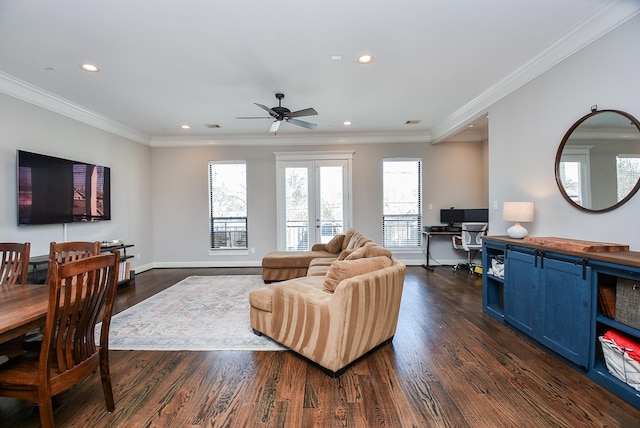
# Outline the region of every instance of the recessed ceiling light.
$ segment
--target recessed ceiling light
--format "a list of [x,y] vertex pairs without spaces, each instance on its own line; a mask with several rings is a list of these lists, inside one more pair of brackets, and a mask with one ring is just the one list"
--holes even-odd
[[88,72],[98,72],[99,70],[100,69],[96,66],[91,64],[82,64],[81,67],[84,70]]
[[331,59],[335,61],[339,61],[343,58],[342,57],[341,55],[333,55],[332,54]]
[[184,129],[190,129],[190,126],[185,124],[186,125],[182,125],[181,128]]
[[363,55],[359,57],[357,61],[361,64],[368,64],[372,62],[373,62],[374,58],[372,55]]
[[345,121],[343,124],[346,126],[348,126],[352,124],[353,123],[349,121]]

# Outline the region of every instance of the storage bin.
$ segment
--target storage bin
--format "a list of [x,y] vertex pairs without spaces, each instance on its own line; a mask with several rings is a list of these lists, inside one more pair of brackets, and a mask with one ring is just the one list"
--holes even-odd
[[640,330],[640,282],[623,278],[617,278],[616,291],[615,320],[619,322]]
[[607,369],[613,376],[624,382],[636,390],[640,391],[640,363],[629,356],[627,349],[622,347],[612,340],[604,338],[604,336],[600,336],[599,340],[601,344]]

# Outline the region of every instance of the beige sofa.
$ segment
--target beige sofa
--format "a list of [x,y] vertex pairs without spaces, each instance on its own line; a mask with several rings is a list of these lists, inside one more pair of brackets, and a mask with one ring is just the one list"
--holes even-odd
[[251,326],[257,334],[264,334],[316,363],[333,375],[339,375],[346,366],[379,345],[389,342],[395,334],[398,318],[406,267],[392,256],[389,251],[369,240],[362,247],[341,250],[341,261],[334,257],[310,259],[306,276],[270,284],[249,294]]
[[306,276],[312,260],[321,259],[325,259],[324,262],[336,260],[342,255],[342,257],[354,250],[368,243],[373,243],[373,241],[354,229],[350,229],[344,234],[336,235],[329,243],[317,243],[313,245],[310,251],[276,251],[268,253],[262,260],[262,273],[264,282],[279,281]]

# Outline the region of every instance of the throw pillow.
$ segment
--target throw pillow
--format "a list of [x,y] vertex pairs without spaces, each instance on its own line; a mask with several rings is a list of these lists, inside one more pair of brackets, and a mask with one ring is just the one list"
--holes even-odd
[[343,260],[347,258],[351,253],[355,251],[355,249],[346,250],[345,248],[339,255],[337,260]]
[[359,248],[352,250],[354,251],[348,250],[346,250],[351,252],[347,255],[344,260],[351,260],[360,259],[366,257],[368,257],[367,248],[365,247],[361,247]]
[[325,244],[325,250],[331,253],[336,254],[340,251],[345,235],[341,234],[338,234],[333,237],[329,242]]
[[382,256],[369,258],[364,258],[353,260],[348,260],[336,261],[332,263],[324,281],[324,290],[333,293],[338,285],[342,280],[391,266],[392,262],[388,257]]
[[345,233],[345,237],[341,246],[342,250],[348,249],[346,248],[348,247],[350,240],[351,242],[351,238],[355,232],[356,231],[352,228],[349,228]]
[[366,256],[367,257],[385,256],[391,258],[393,253],[389,250],[377,244],[368,244],[363,247],[367,249]]

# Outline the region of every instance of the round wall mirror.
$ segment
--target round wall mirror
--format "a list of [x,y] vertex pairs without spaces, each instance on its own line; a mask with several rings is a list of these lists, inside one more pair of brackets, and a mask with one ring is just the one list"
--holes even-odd
[[630,199],[640,188],[640,124],[636,118],[626,112],[615,110],[599,110],[594,106],[591,112],[580,119],[567,131],[558,149],[555,161],[555,178],[561,193],[569,203],[582,210],[590,212],[604,212],[612,210],[620,206]]

